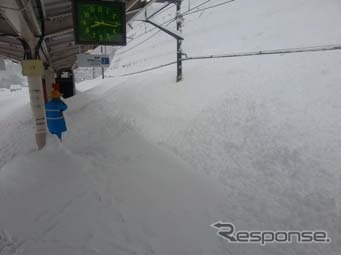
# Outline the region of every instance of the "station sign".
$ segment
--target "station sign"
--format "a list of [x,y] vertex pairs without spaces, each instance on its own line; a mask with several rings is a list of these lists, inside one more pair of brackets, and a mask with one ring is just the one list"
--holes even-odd
[[41,76],[45,74],[45,71],[43,63],[41,60],[23,60],[21,63],[22,68],[22,72],[23,76]]
[[110,65],[110,59],[108,55],[101,55],[87,54],[83,53],[78,55],[78,63],[79,67],[109,67]]
[[75,40],[76,44],[97,45],[126,45],[126,20],[125,3],[116,1],[92,0],[73,0],[73,12],[74,26]]

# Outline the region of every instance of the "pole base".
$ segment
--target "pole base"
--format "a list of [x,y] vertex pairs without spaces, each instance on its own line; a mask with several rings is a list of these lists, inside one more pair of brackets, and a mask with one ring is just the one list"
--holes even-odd
[[35,135],[36,141],[37,147],[38,145],[38,150],[41,150],[46,144],[46,132],[42,133],[36,133]]

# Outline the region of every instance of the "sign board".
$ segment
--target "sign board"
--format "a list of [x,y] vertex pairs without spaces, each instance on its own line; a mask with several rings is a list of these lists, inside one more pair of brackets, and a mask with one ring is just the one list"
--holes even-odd
[[21,62],[22,70],[22,74],[25,76],[42,76],[46,73],[45,72],[42,60],[24,60]]
[[5,63],[4,59],[0,57],[0,71],[5,71],[6,69]]
[[109,67],[110,65],[110,60],[109,56],[105,55],[101,55],[85,54],[79,54],[78,57],[78,63],[79,67]]
[[73,0],[73,12],[74,24],[75,40],[76,44],[80,44],[109,45],[126,45],[126,22],[125,3],[99,0]]

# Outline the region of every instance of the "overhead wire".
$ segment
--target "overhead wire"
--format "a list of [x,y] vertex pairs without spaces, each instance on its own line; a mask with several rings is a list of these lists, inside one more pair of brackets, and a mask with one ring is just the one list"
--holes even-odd
[[189,15],[199,12],[214,8],[230,3],[235,1],[237,0],[229,0],[221,3],[206,7],[206,8],[196,10],[192,12],[183,13],[183,16]]
[[269,50],[265,50],[248,52],[234,53],[227,54],[213,55],[190,57],[183,59],[184,60],[192,60],[207,59],[224,58],[245,57],[253,56],[268,55],[276,55],[280,54],[280,55],[296,53],[315,52],[330,51],[337,50],[341,50],[341,44],[337,44],[333,45],[329,45],[315,46],[310,47],[290,48],[285,49]]
[[[159,29],[158,31],[152,34],[152,35],[141,42],[133,46],[126,50],[120,52],[115,55],[120,55],[130,51],[141,45],[145,42],[149,40],[161,32]],[[197,5],[182,13],[182,15],[188,15],[187,13],[204,5],[214,0],[207,0]],[[148,33],[157,29],[158,28],[153,28],[137,36],[130,41],[131,42],[140,37]],[[168,25],[176,20],[176,18],[172,18],[160,24],[163,26],[165,25],[168,26]],[[170,8],[166,8],[164,11],[168,10],[169,9],[175,6],[170,6]],[[228,3],[231,2],[236,1],[234,0],[229,0]],[[159,15],[164,12],[161,12],[157,14]],[[226,2],[223,3],[226,4]],[[203,8],[202,10],[204,10]]]
[[[186,12],[193,10],[200,7],[205,4],[214,0],[207,0],[191,8],[187,11]],[[143,33],[142,33],[134,38],[135,39],[139,38],[141,36],[145,35],[145,34],[157,29],[157,27],[156,29],[155,27],[151,29]],[[172,5],[171,5],[167,8],[166,8],[163,10],[157,13],[157,15],[159,15],[172,8],[176,6]],[[163,25],[171,21],[175,20],[175,18],[171,18],[173,19],[168,20],[161,24],[162,25]],[[154,16],[154,14],[151,15]]]
[[[270,50],[246,52],[227,54],[213,55],[197,56],[184,58],[183,61],[200,60],[204,60],[222,58],[248,57],[252,56],[277,55],[281,55],[298,53],[315,52],[321,52],[330,51],[341,50],[341,44],[333,44],[335,45],[313,46],[309,47],[293,48]],[[174,61],[165,64],[129,73],[115,76],[106,76],[109,77],[120,77],[129,76],[150,71],[158,69],[178,63]]]

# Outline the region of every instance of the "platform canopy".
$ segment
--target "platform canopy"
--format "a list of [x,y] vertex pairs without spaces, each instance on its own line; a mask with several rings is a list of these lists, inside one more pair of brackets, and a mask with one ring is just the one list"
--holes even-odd
[[[21,61],[24,57],[24,44],[28,45],[32,50],[35,58],[37,56],[56,71],[66,68],[72,68],[77,58],[77,54],[85,52],[96,47],[98,45],[76,45],[74,38],[74,28],[72,6],[72,0],[0,0],[0,55],[16,61]],[[128,22],[136,15],[153,2],[168,2],[161,0],[128,0],[119,2],[126,2],[126,22]]]

